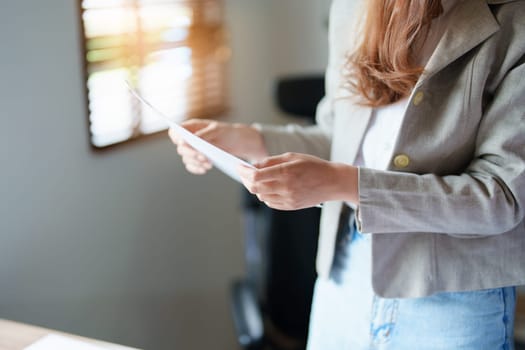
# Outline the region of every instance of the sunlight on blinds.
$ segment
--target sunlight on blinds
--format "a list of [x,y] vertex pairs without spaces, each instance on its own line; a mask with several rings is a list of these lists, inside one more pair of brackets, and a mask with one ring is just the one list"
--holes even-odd
[[167,115],[178,121],[191,117],[213,117],[225,112],[227,105],[226,66],[230,53],[226,43],[223,21],[223,6],[221,0],[82,0],[82,18],[85,40],[85,55],[91,142],[96,147],[103,147],[143,135],[166,129],[165,123],[135,101],[127,90],[124,81],[130,81],[141,94]]

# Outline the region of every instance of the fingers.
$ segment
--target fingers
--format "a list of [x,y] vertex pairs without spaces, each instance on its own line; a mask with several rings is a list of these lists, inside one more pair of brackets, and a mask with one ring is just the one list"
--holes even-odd
[[190,164],[185,163],[186,170],[191,173],[197,175],[202,175],[208,172],[211,168],[211,166],[208,166],[204,167],[200,165]]
[[215,124],[218,122],[209,120],[203,119],[188,119],[190,120],[183,121],[180,125],[192,133],[196,133],[199,130],[205,128],[211,124]]
[[[181,157],[186,168],[190,173],[197,174],[203,174],[212,168],[212,163],[203,155],[194,149],[182,139],[174,129],[170,128],[168,133],[173,143],[177,145],[177,152]],[[181,125],[189,131],[197,134],[199,131],[208,129],[209,125],[215,123],[211,121],[198,119],[191,119],[183,122]]]
[[181,139],[174,129],[172,128],[171,127],[168,131],[168,134],[171,140],[174,144],[178,145],[181,140]]
[[290,152],[286,153],[274,156],[268,157],[255,164],[255,167],[261,169],[288,162],[292,160],[301,156],[301,155],[294,153]]
[[201,174],[205,173],[211,169],[212,168],[212,164],[210,162],[206,161],[201,161],[194,159],[196,158],[188,157],[183,157],[182,160],[184,164],[189,171],[193,173],[197,173]]
[[184,142],[180,142],[177,148],[177,153],[181,156],[182,160],[186,167],[189,172],[196,174],[203,174],[212,168],[212,163],[203,155]]
[[264,195],[266,196],[261,195],[257,195],[257,197],[260,201],[265,203],[268,206],[273,208],[277,206],[283,207],[285,205],[282,199],[279,195]]
[[207,173],[212,167],[212,164],[208,162],[203,163],[197,162],[196,162],[192,159],[187,159],[183,158],[183,162],[187,170],[191,173],[199,175]]
[[277,196],[282,197],[288,195],[288,189],[284,187],[282,183],[275,181],[270,181],[262,183],[252,183],[243,181],[243,183],[249,192],[253,194],[258,196],[261,201],[265,201],[271,198],[275,198]]
[[253,169],[245,167],[240,167],[239,172],[240,176],[245,179],[248,184],[270,182],[285,178],[289,173],[290,164],[292,160],[288,154],[278,155],[280,156],[269,157],[260,162],[255,165],[256,169]]
[[219,126],[218,122],[212,122],[205,127],[195,132],[195,135],[213,144],[215,144],[215,140],[216,140],[221,131],[218,126]]
[[[200,119],[192,119],[184,121],[180,125],[189,131],[198,135],[199,131],[211,128],[216,128],[217,122],[208,120]],[[178,144],[182,141],[182,139],[173,128],[170,128],[168,132],[169,136],[173,142],[173,143]]]
[[205,161],[208,159],[207,158],[184,141],[182,141],[178,144],[177,149],[177,153],[182,157],[195,158],[193,159],[201,161]]
[[304,165],[309,159],[305,155],[290,153],[279,155],[280,156],[269,157],[258,163],[253,168],[242,166],[238,169],[239,174],[244,185],[250,193],[255,194],[259,200],[263,202],[271,208],[283,210],[295,210],[311,206],[309,195],[310,191],[308,186],[304,187],[304,173],[306,169]]
[[239,169],[239,174],[243,184],[249,192],[257,196],[260,201],[265,202],[277,202],[281,198],[290,195],[288,187],[282,181],[274,180],[260,181],[256,180],[257,174],[260,170],[249,168],[242,165]]

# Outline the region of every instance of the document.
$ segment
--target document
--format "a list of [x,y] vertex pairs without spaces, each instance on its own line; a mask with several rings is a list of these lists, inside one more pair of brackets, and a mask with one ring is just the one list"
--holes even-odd
[[127,81],[126,83],[128,88],[133,95],[140,101],[155,112],[160,117],[168,123],[170,127],[174,129],[181,138],[195,149],[203,154],[211,161],[214,166],[235,180],[241,183],[241,180],[237,172],[237,168],[242,165],[252,168],[255,168],[251,164],[219,148],[190,132],[172,120],[167,116],[156,108],[148,101],[143,98]]
[[78,340],[63,336],[55,334],[48,334],[31,345],[23,349],[26,350],[104,350],[105,348],[86,343]]

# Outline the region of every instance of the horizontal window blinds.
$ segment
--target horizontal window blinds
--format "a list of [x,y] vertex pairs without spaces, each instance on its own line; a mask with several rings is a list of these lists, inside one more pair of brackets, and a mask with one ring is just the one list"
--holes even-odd
[[81,0],[81,9],[85,54],[90,132],[92,144],[96,147],[104,147],[143,135],[166,129],[166,124],[151,111],[136,101],[126,88],[125,81],[129,81],[142,95],[160,110],[178,122],[186,118],[213,117],[225,112],[228,106],[227,63],[230,55],[225,32],[222,0]]

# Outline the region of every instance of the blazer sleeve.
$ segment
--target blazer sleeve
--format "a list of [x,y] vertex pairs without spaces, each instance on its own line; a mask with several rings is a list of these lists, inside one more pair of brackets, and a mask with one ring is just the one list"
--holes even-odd
[[332,112],[329,100],[329,97],[325,96],[318,105],[316,115],[317,125],[307,126],[303,126],[292,124],[284,126],[263,125],[255,124],[261,133],[263,137],[267,151],[271,155],[275,155],[287,152],[292,152],[305,153],[317,156],[324,159],[329,159],[330,155],[331,134]]
[[475,152],[473,159],[463,172],[457,175],[441,176],[433,174],[420,174],[373,170],[362,168],[359,173],[359,190],[360,202],[358,210],[358,224],[362,232],[386,233],[403,232],[429,232],[449,234],[460,237],[500,234],[514,229],[519,225],[524,226],[525,200],[525,55],[516,64],[506,75],[496,90],[490,103],[486,108],[477,133]]

